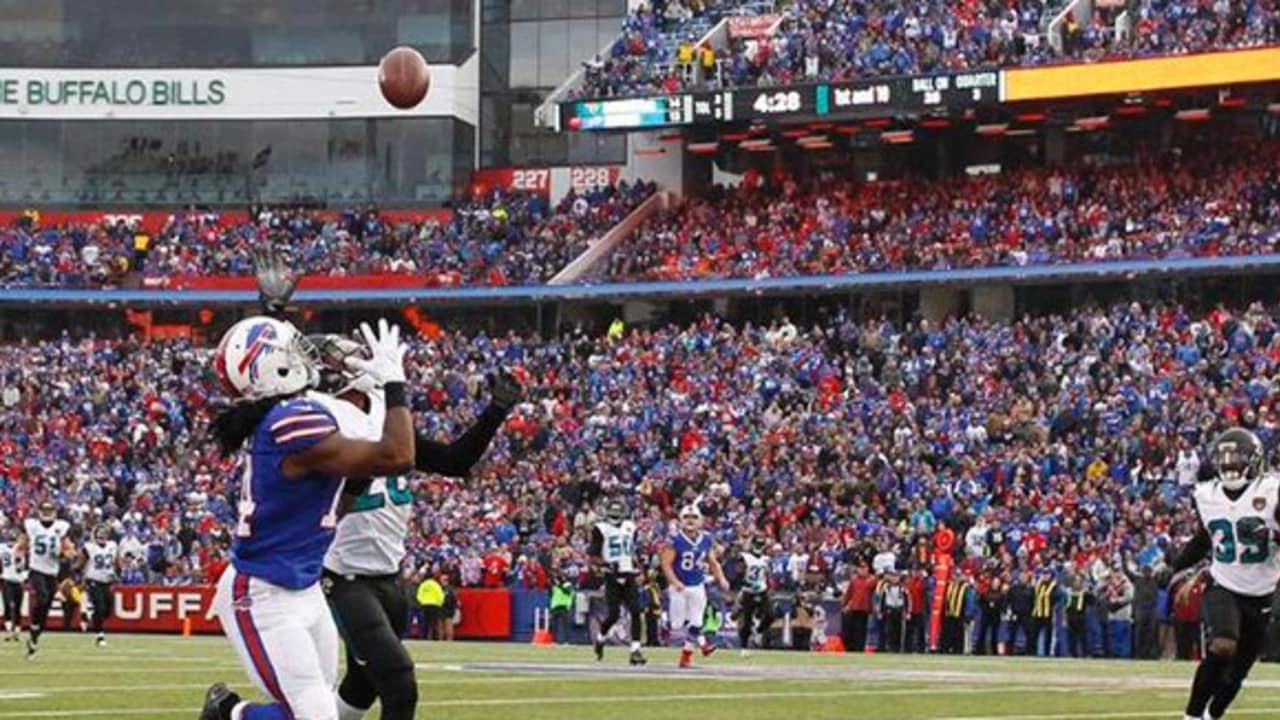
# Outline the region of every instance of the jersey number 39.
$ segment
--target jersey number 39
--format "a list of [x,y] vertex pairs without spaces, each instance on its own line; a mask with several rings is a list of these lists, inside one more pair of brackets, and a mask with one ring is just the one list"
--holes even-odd
[[1270,539],[1267,532],[1266,523],[1262,518],[1251,516],[1239,518],[1234,524],[1229,520],[1220,518],[1209,522],[1207,526],[1214,543],[1214,561],[1222,563],[1259,564],[1268,560]]

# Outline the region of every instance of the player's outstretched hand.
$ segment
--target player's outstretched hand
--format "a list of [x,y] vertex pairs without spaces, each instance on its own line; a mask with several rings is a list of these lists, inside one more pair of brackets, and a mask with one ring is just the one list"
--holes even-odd
[[388,323],[384,317],[378,320],[378,332],[376,336],[368,323],[361,323],[360,330],[369,351],[370,358],[350,357],[346,358],[347,365],[352,369],[366,374],[379,385],[395,382],[404,383],[406,378],[403,363],[408,347],[401,342],[399,327]]
[[286,310],[299,278],[289,269],[283,249],[267,243],[259,243],[250,250],[259,292],[259,300],[268,314],[279,315]]
[[504,411],[508,411],[523,400],[525,393],[525,386],[515,375],[505,368],[500,368],[497,373],[490,378],[490,390],[493,405]]

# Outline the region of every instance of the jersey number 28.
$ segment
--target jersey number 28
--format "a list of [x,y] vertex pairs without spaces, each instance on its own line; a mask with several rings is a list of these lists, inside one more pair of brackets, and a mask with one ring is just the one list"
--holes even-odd
[[1230,520],[1220,518],[1209,522],[1207,526],[1214,543],[1214,561],[1222,563],[1258,564],[1265,562],[1269,556],[1269,545],[1270,539],[1266,530],[1266,521],[1259,517],[1250,516],[1241,518],[1233,524]]
[[351,512],[364,512],[383,508],[389,498],[392,505],[401,506],[410,504],[413,498],[407,477],[402,476],[385,479],[386,491],[369,491],[358,497],[352,506]]

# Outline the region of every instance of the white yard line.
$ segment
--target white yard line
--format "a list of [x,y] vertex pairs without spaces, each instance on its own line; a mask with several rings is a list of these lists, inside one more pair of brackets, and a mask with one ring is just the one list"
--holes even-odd
[[[606,703],[648,704],[687,700],[734,700],[808,698],[830,698],[887,695],[940,695],[990,692],[988,687],[955,687],[951,688],[902,688],[879,690],[872,689],[825,691],[809,691],[746,693],[709,693],[646,695],[614,695],[487,699],[462,699],[419,702],[418,707],[474,707],[542,705],[576,705]],[[117,708],[85,710],[0,712],[0,718],[30,718],[97,717],[118,715],[124,710]],[[127,708],[129,716],[191,712],[193,707],[171,708]],[[1026,692],[1039,692],[1040,688],[1019,688]],[[1008,691],[1014,688],[1003,688]]]
[[[956,716],[935,717],[930,720],[1080,720],[1164,717],[1174,717],[1182,714],[1180,710],[1174,711],[1168,708],[1141,711],[1093,712],[1034,714],[1006,715]],[[1280,708],[1233,708],[1229,710],[1229,715],[1280,715]]]

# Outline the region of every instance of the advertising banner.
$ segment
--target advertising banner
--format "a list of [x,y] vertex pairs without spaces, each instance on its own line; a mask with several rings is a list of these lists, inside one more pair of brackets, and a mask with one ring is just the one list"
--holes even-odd
[[379,91],[376,66],[197,69],[110,69],[0,68],[0,119],[293,119],[347,117],[455,116],[473,125],[477,123],[476,76],[477,59],[474,55],[464,66],[430,65],[431,85],[425,101],[411,110],[399,110],[387,103]]
[[1013,102],[1179,89],[1183,88],[1225,86],[1280,80],[1280,47],[1145,59],[1005,70],[1005,101]]
[[777,14],[765,14],[754,16],[735,16],[729,18],[727,27],[730,38],[751,37],[757,37],[769,34],[772,27],[779,22],[781,16]]

